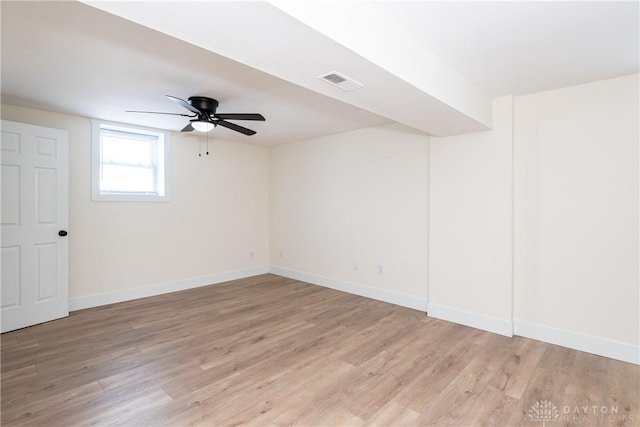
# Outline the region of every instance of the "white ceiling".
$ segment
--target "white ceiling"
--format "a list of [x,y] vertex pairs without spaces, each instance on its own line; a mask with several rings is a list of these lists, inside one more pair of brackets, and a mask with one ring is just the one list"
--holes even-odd
[[639,72],[640,55],[640,2],[636,1],[543,1],[445,2],[396,1],[375,3],[388,15],[429,48],[473,81],[486,93],[492,96],[525,94],[620,76]]
[[[2,102],[179,131],[187,118],[126,113],[126,109],[181,112],[180,108],[163,97],[166,93],[186,99],[193,94],[213,97],[220,101],[219,112],[260,112],[267,118],[267,122],[238,122],[259,132],[251,138],[220,127],[211,132],[214,137],[268,145],[297,141],[393,121],[433,134],[456,134],[490,127],[490,100],[493,96],[528,93],[639,72],[639,2],[328,2],[155,2],[116,2],[91,4],[114,14],[77,2],[0,2],[2,25]],[[338,70],[365,84],[365,88],[346,93],[315,78],[321,73]]]

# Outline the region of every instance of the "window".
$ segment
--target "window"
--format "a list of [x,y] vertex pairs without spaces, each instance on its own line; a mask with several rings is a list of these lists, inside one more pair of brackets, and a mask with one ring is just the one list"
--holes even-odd
[[93,183],[92,196],[93,200],[104,201],[169,201],[168,192],[166,187],[167,175],[168,136],[165,132],[128,125],[122,125],[93,120],[93,140],[92,144],[93,152],[92,179]]

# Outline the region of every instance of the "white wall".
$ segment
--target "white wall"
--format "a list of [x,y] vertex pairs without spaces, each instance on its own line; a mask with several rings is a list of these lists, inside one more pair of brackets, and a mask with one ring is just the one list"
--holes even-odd
[[430,210],[429,315],[508,335],[510,326],[516,334],[640,364],[639,166],[640,117],[639,104],[639,74],[534,94],[494,100],[494,127],[492,131],[445,138],[432,138],[430,150]]
[[[68,130],[70,150],[70,293],[72,309],[210,283],[238,276],[255,274],[268,271],[268,148],[210,139],[210,156],[198,158],[198,137],[177,133],[171,133],[171,203],[91,202],[91,121],[87,118],[3,105],[1,118],[15,121]],[[254,251],[254,258],[250,259],[250,251]]]
[[516,326],[520,334],[554,341],[586,341],[596,339],[599,347],[624,350],[625,344],[630,355],[634,350],[627,345],[634,345],[637,364],[640,327],[639,229],[638,195],[639,191],[639,74],[524,96],[515,98],[515,292],[514,296]]
[[[428,137],[403,126],[395,124],[379,126],[270,148],[270,239],[272,272],[285,275],[375,298],[417,308],[426,309],[427,285],[427,221]],[[379,264],[384,274],[377,273]]]
[[429,252],[429,315],[481,328],[506,335],[512,335],[512,160],[513,133],[512,96],[494,99],[493,110],[493,130],[466,135],[438,138],[432,136],[430,145]]

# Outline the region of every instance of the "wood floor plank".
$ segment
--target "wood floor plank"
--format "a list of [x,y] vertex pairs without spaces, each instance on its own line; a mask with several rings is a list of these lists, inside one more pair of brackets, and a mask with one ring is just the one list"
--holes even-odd
[[541,358],[545,351],[546,344],[530,339],[517,338],[520,343],[516,349],[510,355],[505,363],[496,374],[492,383],[493,387],[516,399],[520,399],[528,385],[532,373],[537,366]]
[[14,422],[31,422],[41,414],[46,413],[53,408],[58,407],[75,405],[83,401],[88,401],[103,393],[103,390],[97,382],[93,382],[73,388],[71,388],[38,400],[30,402],[21,407],[13,406],[3,411],[3,420]]
[[[509,338],[428,317],[425,313],[269,274],[210,286],[73,312],[70,317],[0,335],[0,377],[1,422],[2,426],[32,425],[60,426],[83,425],[166,426],[204,425],[211,426],[413,426],[542,425],[528,416],[532,404],[547,399],[562,413],[557,425],[640,426],[640,367],[520,337]],[[565,414],[566,408],[594,407],[613,412],[610,419],[591,414]]]
[[472,364],[468,364],[449,384],[443,391],[429,401],[422,410],[418,419],[416,425],[443,426],[455,426],[472,408],[484,391],[494,373],[485,367]]
[[613,360],[607,360],[608,365],[607,374],[608,380],[606,384],[607,388],[606,394],[607,398],[606,407],[610,408],[610,412],[617,411],[614,417],[608,416],[607,421],[611,423],[615,422],[620,426],[633,426],[633,424],[640,425],[640,371],[634,366],[630,364],[620,364]]
[[545,346],[545,351],[539,362],[538,366],[568,375],[575,361],[576,352],[570,349],[550,344]]
[[[195,424],[205,422],[220,411],[220,405],[224,405],[237,398],[241,395],[241,391],[246,387],[246,381],[240,371],[221,379],[205,381],[198,387],[188,387],[191,383],[182,388],[178,384],[172,401],[150,412],[136,414],[121,423],[134,426],[143,425],[155,426],[164,425],[174,425],[178,426]],[[228,397],[220,398],[223,394]],[[164,391],[168,388],[163,386]]]
[[482,398],[477,400],[468,413],[459,421],[459,425],[478,426],[503,426],[508,425],[509,415],[516,406],[517,400],[497,390],[487,389],[482,394]]
[[[463,341],[460,341],[451,345],[448,352],[442,354],[434,359],[434,363],[425,369],[423,372],[416,376],[414,381],[410,382],[406,388],[401,391],[395,399],[399,402],[407,406],[415,411],[420,412],[428,405],[429,401],[439,395],[455,378],[464,367],[469,363],[477,346],[474,344]],[[419,393],[415,392],[420,389]]]
[[517,336],[512,338],[494,334],[490,334],[492,335],[488,341],[483,345],[480,348],[470,363],[480,366],[482,366],[492,371],[496,372],[502,369],[508,359],[513,353],[520,342]]
[[392,426],[403,427],[421,425],[418,420],[420,414],[408,408],[398,404],[393,401],[391,401],[382,407],[370,418],[365,421],[364,425],[373,426]]
[[555,405],[560,413],[562,409],[557,406],[561,404],[560,396],[564,396],[566,387],[568,383],[568,376],[561,372],[563,366],[560,366],[558,371],[539,366],[534,371],[524,392],[509,415],[507,416],[508,424],[515,425],[535,425],[538,421],[529,418],[529,409],[538,402],[547,401]]

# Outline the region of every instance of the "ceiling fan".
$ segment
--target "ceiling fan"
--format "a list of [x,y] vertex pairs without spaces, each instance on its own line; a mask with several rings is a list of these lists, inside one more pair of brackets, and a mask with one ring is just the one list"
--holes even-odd
[[170,95],[166,95],[170,100],[180,105],[191,112],[193,114],[174,113],[131,110],[125,112],[146,113],[154,114],[177,115],[192,118],[189,123],[180,132],[190,132],[195,130],[201,132],[208,132],[219,125],[246,135],[253,135],[257,132],[255,131],[225,120],[244,120],[265,121],[265,119],[261,114],[253,113],[215,113],[219,104],[217,100],[211,98],[200,96],[193,96],[188,98],[188,102],[182,99]]

